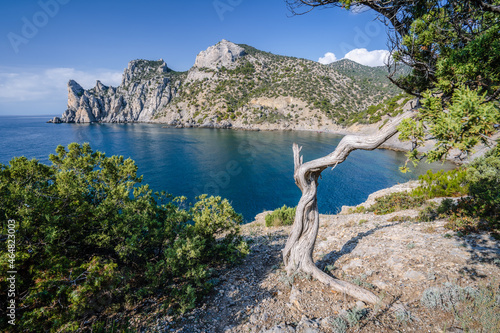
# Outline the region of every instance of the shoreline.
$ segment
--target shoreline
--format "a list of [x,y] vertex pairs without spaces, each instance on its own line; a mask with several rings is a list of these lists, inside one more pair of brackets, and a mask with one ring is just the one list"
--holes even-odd
[[[295,131],[324,133],[342,136],[349,135],[370,135],[376,133],[385,119],[373,124],[354,124],[348,127],[343,127],[335,124],[335,128],[312,128],[298,127],[280,124],[250,125],[241,126],[239,125],[234,125],[230,122],[202,124],[189,123],[171,123],[160,121],[151,120],[147,121],[106,122],[73,123],[53,121],[56,117],[46,122],[54,124],[152,124],[163,125],[162,128],[192,128],[215,129],[222,129],[240,131],[267,131],[271,132],[275,131],[290,132]],[[395,135],[375,149],[390,150],[400,152],[407,152],[411,150],[411,142],[401,142]],[[454,156],[456,153],[452,151],[445,161],[460,165],[465,164],[477,157],[481,156],[491,148],[483,145],[479,145],[475,153],[464,160],[457,160]],[[434,142],[429,140],[419,151],[426,152],[432,149]],[[492,141],[500,139],[500,130],[491,137]]]

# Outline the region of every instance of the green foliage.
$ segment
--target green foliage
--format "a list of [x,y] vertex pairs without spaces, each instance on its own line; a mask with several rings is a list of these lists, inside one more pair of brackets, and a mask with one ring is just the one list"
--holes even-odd
[[377,198],[375,204],[368,208],[368,211],[374,212],[375,214],[380,215],[388,214],[397,211],[403,210],[410,209],[422,206],[426,200],[424,196],[412,196],[407,192],[395,192],[388,195]]
[[[464,234],[482,229],[492,230],[497,233],[500,231],[500,195],[498,189],[500,185],[500,157],[499,151],[497,147],[484,156],[473,161],[467,168],[463,167],[445,172],[441,170],[436,173],[430,171],[419,177],[420,186],[410,192],[403,192],[395,193],[376,199],[376,203],[367,210],[380,214],[385,214],[404,209],[422,207],[416,220],[424,222],[432,221],[438,218],[447,218],[446,227]],[[438,197],[463,197],[455,201],[448,198],[443,200],[439,206],[433,203],[426,203],[427,200]]]
[[465,183],[467,197],[460,199],[456,204],[446,200],[437,208],[436,213],[439,216],[445,216],[449,219],[446,227],[464,234],[482,229],[491,230],[498,234],[500,230],[500,195],[498,189],[500,185],[500,159],[498,146],[484,156],[475,160],[468,166],[462,179]]
[[368,311],[365,309],[360,309],[356,307],[353,308],[347,311],[346,319],[348,322],[350,327],[352,327],[357,326],[361,319],[362,319],[367,315]]
[[437,71],[436,75],[438,79],[437,85],[440,90],[447,94],[451,93],[454,87],[460,85],[476,85],[480,87],[489,95],[493,94],[499,87],[500,77],[500,72],[498,68],[498,63],[500,63],[500,25],[496,17],[496,23],[489,26],[480,34],[461,48],[447,48],[445,53],[439,58],[436,65]]
[[413,320],[412,316],[410,312],[404,309],[400,309],[395,312],[395,314],[396,320],[401,323],[407,323]]
[[448,216],[446,216],[448,221],[445,225],[446,228],[451,229],[458,232],[463,235],[472,232],[476,232],[482,228],[483,230],[481,222],[475,215],[471,210],[475,207],[470,205],[468,201],[463,201],[455,208],[450,211]]
[[497,65],[500,59],[499,27],[500,23],[498,13],[486,9],[476,1],[456,1],[443,3],[436,0],[432,0],[415,6],[405,1],[396,5],[400,11],[406,13],[402,22],[403,26],[395,32],[399,35],[394,46],[397,50],[394,54],[394,61],[400,61],[410,66],[414,70],[409,74],[395,81],[407,90],[416,93],[420,93],[430,89],[437,89],[444,94],[444,97],[452,95],[454,90],[462,86],[466,86],[474,90],[479,89],[481,94],[486,93],[491,96],[499,86],[500,72]]
[[350,214],[361,213],[362,213],[366,212],[366,208],[365,207],[361,205],[362,206],[357,206],[353,208],[350,208],[349,211]]
[[344,333],[347,331],[348,327],[348,323],[341,317],[337,317],[333,319],[330,322],[331,327],[334,333]]
[[[440,211],[440,208],[436,209],[437,204],[431,203],[423,208],[419,213],[416,219],[417,221],[422,222],[430,222],[436,220],[440,215],[438,211]],[[450,199],[444,199],[447,200],[452,200]]]
[[[357,112],[353,112],[349,114],[345,124],[348,125],[356,123],[365,124],[373,124],[381,121],[383,116],[388,116],[392,117],[396,116],[402,112],[403,108],[406,104],[411,98],[407,93],[401,93],[397,95],[388,99],[383,102],[376,105],[370,105],[365,111]],[[379,127],[381,128],[390,118],[386,118],[384,123]]]
[[[0,165],[0,219],[2,223],[1,235],[7,235],[5,220],[17,221],[16,244],[17,294],[24,296],[18,299],[18,329],[25,331],[71,331],[102,327],[107,317],[122,318],[125,308],[139,306],[146,298],[156,298],[165,302],[165,307],[174,311],[184,311],[193,307],[198,299],[212,287],[216,270],[224,264],[236,261],[249,250],[239,236],[240,215],[236,214],[227,201],[220,198],[201,196],[189,212],[181,207],[184,198],[173,198],[163,193],[153,194],[148,185],[142,185],[134,161],[118,156],[106,157],[104,153],[91,151],[90,145],[71,143],[66,150],[63,146],[56,147],[56,155],[50,155],[51,166],[21,157],[12,159],[8,165]],[[7,251],[3,245],[0,254],[2,269],[7,272]],[[7,281],[2,276],[0,296],[5,297]],[[6,328],[6,314],[0,318],[0,327]]]
[[[471,154],[478,143],[488,144],[488,138],[495,130],[494,125],[500,122],[500,111],[497,105],[491,102],[485,104],[485,96],[477,91],[462,87],[454,92],[451,100],[443,107],[441,98],[427,92],[422,102],[423,106],[416,120],[407,120],[399,126],[400,139],[404,141],[412,141],[418,146],[424,144],[424,127],[439,142],[433,150],[420,154],[430,162],[438,161],[446,157],[453,148],[460,151],[460,157]],[[408,157],[412,161],[418,161],[417,152],[415,149]]]
[[471,163],[467,170],[467,180],[469,184],[469,193],[472,199],[474,200],[478,207],[482,216],[491,218],[495,220],[497,225],[500,223],[500,158],[499,154],[500,150],[497,145],[497,147],[485,156],[477,159]]
[[[423,107],[419,109],[415,120],[407,120],[399,127],[402,139],[411,140],[416,148],[422,145],[426,138],[434,138],[436,143],[433,149],[419,155],[431,162],[445,158],[452,149],[459,149],[459,159],[473,152],[474,146],[481,142],[485,143],[494,130],[494,125],[500,122],[498,103],[500,95],[500,21],[498,1],[442,1],[436,0],[418,1],[369,1],[363,0],[313,1],[285,0],[292,13],[307,13],[301,8],[330,7],[340,7],[348,9],[359,5],[368,7],[378,13],[380,18],[390,27],[390,48],[392,52],[388,67],[390,72],[389,77],[394,84],[412,95],[422,99]],[[380,121],[381,115],[369,109],[370,118],[365,114],[362,118],[356,117],[354,121]],[[420,160],[418,152],[414,150],[408,155],[408,159],[416,163]],[[388,103],[388,110],[395,110],[395,103]],[[402,67],[410,67],[411,71],[397,71]],[[406,164],[401,170],[405,172],[409,170]]]
[[[500,230],[499,194],[500,182],[500,160],[498,147],[483,157],[477,159],[466,168],[459,168],[445,172],[441,170],[436,173],[430,171],[419,177],[420,186],[409,192],[398,192],[377,198],[375,204],[365,210],[380,214],[386,214],[401,210],[421,208],[416,220],[422,222],[432,221],[438,218],[447,218],[446,228],[465,234],[483,229],[491,230],[497,234]],[[457,200],[446,198],[438,205],[426,200],[438,197],[462,197]]]
[[[410,16],[407,21],[410,26],[407,34],[403,35],[397,51],[394,55],[395,60],[405,62],[414,68],[411,74],[396,81],[399,85],[412,92],[423,96],[422,107],[416,120],[411,124],[401,124],[400,129],[402,134],[400,138],[413,141],[416,146],[422,145],[424,140],[424,130],[438,142],[431,151],[421,154],[421,158],[426,158],[431,162],[446,158],[452,149],[458,149],[460,153],[459,158],[470,154],[478,143],[487,143],[488,138],[494,130],[493,125],[500,123],[500,113],[496,101],[500,84],[500,69],[498,65],[500,58],[500,22],[498,13],[486,11],[474,1],[443,3],[432,1],[416,10],[409,10]],[[418,161],[417,152],[415,151],[408,155],[409,160]]]
[[251,75],[255,73],[255,68],[253,64],[247,61],[242,65],[237,66],[235,69],[228,70],[223,67],[222,72],[226,71],[228,74],[233,75]]
[[419,175],[420,186],[412,191],[412,196],[424,196],[429,199],[439,197],[456,197],[466,195],[468,192],[468,188],[466,178],[466,170],[462,168],[445,171],[441,170],[435,173],[429,170],[423,175]]
[[296,211],[296,207],[287,207],[285,204],[284,206],[275,210],[271,213],[265,217],[265,221],[266,227],[276,226],[291,225],[294,223],[295,215]]

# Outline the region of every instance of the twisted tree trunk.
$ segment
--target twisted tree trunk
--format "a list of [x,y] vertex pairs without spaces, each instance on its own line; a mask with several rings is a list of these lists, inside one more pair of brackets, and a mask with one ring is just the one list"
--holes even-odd
[[352,151],[358,149],[373,150],[397,133],[397,127],[402,120],[412,115],[411,111],[402,114],[391,121],[376,135],[368,136],[359,136],[349,135],[344,137],[334,151],[326,156],[303,164],[303,158],[300,154],[301,147],[294,143],[293,147],[295,168],[294,175],[295,182],[302,192],[302,196],[297,206],[294,223],[286,245],[282,252],[286,270],[289,275],[298,270],[302,271],[311,275],[321,282],[327,284],[336,291],[344,293],[362,301],[373,304],[379,301],[378,297],[373,293],[356,285],[336,279],[320,270],[314,263],[312,257],[319,226],[319,216],[317,202],[317,192],[318,180],[322,171],[328,167],[333,167],[343,162]]

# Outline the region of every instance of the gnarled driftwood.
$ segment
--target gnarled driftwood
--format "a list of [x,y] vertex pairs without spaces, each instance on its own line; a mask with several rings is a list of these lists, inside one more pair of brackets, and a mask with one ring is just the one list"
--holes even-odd
[[317,192],[318,180],[322,171],[328,167],[331,167],[343,162],[351,152],[357,149],[373,150],[397,133],[397,127],[403,119],[411,116],[413,112],[409,111],[393,119],[377,134],[370,136],[362,136],[348,135],[343,138],[333,152],[328,155],[309,162],[303,163],[303,159],[300,155],[301,147],[294,143],[293,147],[295,168],[294,175],[295,182],[302,192],[302,196],[297,206],[294,223],[286,245],[282,251],[285,267],[288,274],[300,270],[311,275],[319,281],[328,285],[336,291],[344,293],[362,301],[373,304],[379,303],[379,298],[373,293],[356,285],[336,279],[320,270],[314,263],[312,257],[319,226],[319,216],[317,202]]

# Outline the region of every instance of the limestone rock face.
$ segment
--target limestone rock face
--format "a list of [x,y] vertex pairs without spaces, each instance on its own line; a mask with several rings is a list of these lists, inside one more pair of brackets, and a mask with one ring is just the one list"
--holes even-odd
[[171,83],[167,74],[171,71],[161,58],[157,61],[135,60],[130,62],[124,72],[121,85],[116,88],[106,86],[97,80],[95,88],[84,90],[79,84],[72,80],[68,81],[68,107],[61,117],[62,122],[86,123],[93,122],[122,122],[147,121],[153,118],[155,112],[166,106],[176,92],[176,89]]
[[84,90],[76,81],[72,80],[71,79],[68,83],[68,109],[72,108],[74,109],[78,108],[79,102],[80,97],[83,95]]
[[[109,87],[97,81],[94,88],[86,90],[72,79],[68,83],[68,106],[61,117],[60,122],[75,123],[108,122],[142,122],[151,121],[157,113],[166,110],[172,99],[178,95],[182,80],[177,79],[172,81],[172,71],[162,59],[156,61],[134,60],[129,63],[123,74],[121,84],[117,87]],[[194,81],[213,77],[215,71],[223,66],[227,68],[234,68],[236,60],[246,54],[243,48],[226,40],[223,40],[217,44],[198,54],[194,65],[190,70],[187,76],[187,81]],[[185,110],[178,114],[169,109],[169,113],[165,116],[173,125],[186,124],[187,120],[183,119]],[[215,123],[210,119],[206,119],[202,125],[214,127],[229,128],[232,124],[226,121]]]
[[221,68],[222,66],[230,68],[234,67],[234,62],[239,58],[245,55],[245,52],[243,48],[233,43],[223,39],[222,41],[215,45],[208,48],[204,51],[201,51],[196,58],[195,62],[194,67],[201,68],[207,68],[216,70]]
[[224,39],[215,45],[211,46],[197,55],[194,66],[190,69],[187,77],[187,81],[198,81],[206,79],[212,79],[215,75],[214,71],[220,70],[223,66],[229,69],[235,68],[238,59],[246,54],[243,48]]

